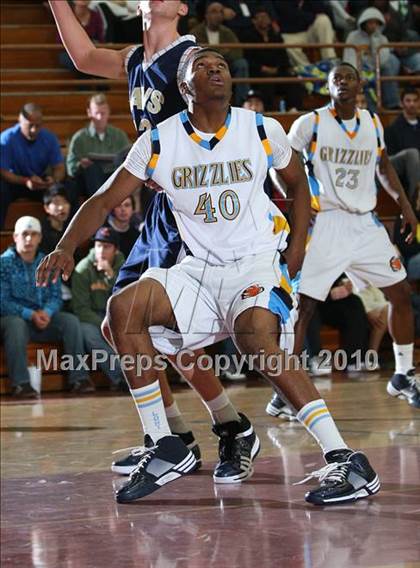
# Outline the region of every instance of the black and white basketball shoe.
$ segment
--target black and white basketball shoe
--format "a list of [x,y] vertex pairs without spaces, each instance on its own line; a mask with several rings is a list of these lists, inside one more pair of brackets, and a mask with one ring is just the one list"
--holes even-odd
[[214,483],[238,483],[244,481],[252,476],[253,472],[253,461],[256,457],[260,449],[260,441],[247,417],[239,412],[240,422],[234,421],[221,424],[215,424],[212,429],[215,434],[219,437],[219,461],[216,467],[213,476]]
[[324,456],[328,464],[319,470],[312,472],[309,476],[299,483],[303,483],[313,478],[319,479],[320,483],[319,487],[306,493],[305,500],[311,504],[324,506],[352,502],[362,498],[368,497],[378,492],[380,488],[380,482],[378,476],[371,466],[366,456],[361,452],[355,452],[349,449],[330,451]]
[[116,499],[118,503],[128,503],[146,496],[161,488],[164,485],[179,478],[193,470],[196,466],[196,460],[193,454],[178,436],[165,436],[157,441],[156,445],[146,450],[143,455],[140,461],[130,475],[128,482],[116,492]]

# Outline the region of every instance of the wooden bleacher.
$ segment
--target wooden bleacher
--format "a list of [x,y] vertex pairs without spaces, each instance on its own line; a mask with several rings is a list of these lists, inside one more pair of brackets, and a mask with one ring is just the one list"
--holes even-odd
[[[87,97],[106,81],[98,79],[91,83],[87,90],[80,91],[74,82],[81,78],[77,74],[59,67],[58,56],[62,48],[57,43],[57,33],[51,13],[43,6],[42,0],[7,0],[1,2],[0,15],[1,84],[2,90],[0,101],[0,131],[16,123],[18,111],[25,102],[36,102],[42,106],[44,113],[44,125],[58,135],[61,144],[65,146],[72,134],[87,123],[85,111]],[[112,109],[112,124],[123,129],[133,141],[136,137],[129,110],[126,85],[122,83],[108,83],[107,95]],[[13,242],[12,230],[16,219],[25,214],[31,214],[39,217],[42,213],[42,205],[22,199],[12,204],[9,210],[6,225],[8,230],[0,233],[0,253]],[[392,220],[398,211],[394,203],[384,191],[380,193],[378,205],[379,216]],[[46,390],[62,390],[64,386],[64,377],[53,373],[47,375],[44,385]],[[335,348],[338,344],[338,334],[334,329],[328,328],[323,331],[323,343],[325,348]],[[280,121],[287,132],[298,115],[294,113],[274,113],[275,118]],[[326,97],[307,96],[305,100],[305,109],[310,110],[326,103]],[[9,389],[9,383],[5,378],[4,357],[0,359],[0,394]],[[395,119],[397,113],[391,112],[380,113],[384,127]],[[37,345],[31,344],[29,348],[29,356],[32,361]],[[99,376],[95,380],[104,382]]]

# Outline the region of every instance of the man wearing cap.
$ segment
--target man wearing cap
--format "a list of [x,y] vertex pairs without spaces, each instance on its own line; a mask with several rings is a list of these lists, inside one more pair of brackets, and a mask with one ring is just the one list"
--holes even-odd
[[105,315],[107,302],[111,294],[119,270],[124,262],[124,255],[118,250],[119,244],[119,235],[112,227],[103,226],[96,233],[94,239],[94,246],[86,257],[77,264],[72,280],[72,305],[74,314],[79,318],[87,351],[98,350],[101,356],[97,358],[99,367],[111,382],[111,391],[125,388],[125,381],[119,365],[113,356],[115,353],[103,338],[101,331],[101,323]]
[[58,139],[53,133],[42,127],[43,121],[42,109],[39,105],[32,103],[27,103],[20,110],[17,124],[1,132],[0,139],[0,158],[1,204],[0,229],[3,227],[9,204],[19,198],[24,198],[36,201],[42,201],[43,192],[57,183],[63,182],[65,177],[65,167]]
[[258,113],[264,113],[265,109],[264,104],[264,100],[261,92],[253,89],[249,90],[245,99],[242,105],[242,107],[248,110],[251,110]]
[[[0,327],[4,345],[8,374],[12,384],[12,395],[21,398],[35,398],[38,393],[30,386],[26,348],[29,341],[44,343],[62,341],[64,353],[70,355],[72,360],[77,361],[84,353],[82,333],[78,319],[72,314],[59,312],[62,305],[60,280],[39,288],[35,284],[35,272],[44,255],[38,249],[41,239],[41,225],[38,219],[25,215],[16,222],[13,236],[15,245],[8,248],[0,257],[0,284],[1,288]],[[82,370],[69,371],[68,380],[72,391],[83,393],[93,391],[93,386],[86,371]]]

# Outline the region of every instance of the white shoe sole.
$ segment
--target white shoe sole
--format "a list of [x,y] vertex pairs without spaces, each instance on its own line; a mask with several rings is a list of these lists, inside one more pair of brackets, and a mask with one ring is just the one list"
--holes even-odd
[[329,499],[325,499],[322,503],[313,503],[309,501],[312,504],[320,506],[331,504],[341,504],[347,502],[353,502],[359,499],[368,497],[373,495],[379,492],[380,488],[380,482],[377,474],[374,479],[363,487],[355,491],[353,494],[342,497]]
[[251,460],[249,463],[249,469],[246,470],[234,476],[228,477],[218,477],[213,474],[213,479],[214,483],[221,484],[230,484],[239,483],[248,479],[253,475],[254,471],[252,463],[255,459],[260,451],[261,445],[257,435],[251,451]]

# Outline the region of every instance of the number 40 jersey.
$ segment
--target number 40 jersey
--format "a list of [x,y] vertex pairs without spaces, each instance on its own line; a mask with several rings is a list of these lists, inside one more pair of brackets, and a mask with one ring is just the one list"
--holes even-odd
[[283,129],[277,121],[244,109],[234,107],[228,113],[225,124],[214,134],[207,134],[194,129],[185,110],[168,119],[150,132],[144,133],[133,146],[123,167],[140,179],[145,180],[150,177],[165,189],[182,239],[193,256],[219,266],[254,254],[285,249],[288,232],[287,223],[281,213],[270,200],[263,188],[269,166],[281,170],[289,164],[292,154],[291,148]]
[[372,115],[366,110],[357,109],[354,118],[350,120],[341,120],[332,108],[328,106],[300,117],[294,122],[288,135],[289,142],[296,151],[303,153],[313,199],[314,208],[321,211],[341,209],[356,213],[363,213],[373,210],[376,204],[375,168],[384,148],[383,128],[377,115]]

